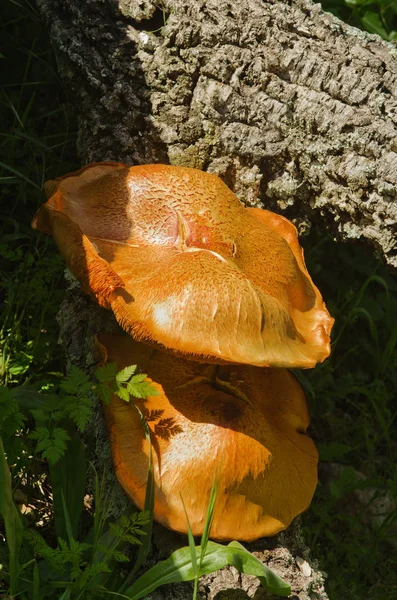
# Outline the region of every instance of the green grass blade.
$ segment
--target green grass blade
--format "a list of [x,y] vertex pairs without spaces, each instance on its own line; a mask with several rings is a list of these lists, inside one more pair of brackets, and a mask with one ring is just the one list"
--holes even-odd
[[23,531],[23,527],[19,513],[14,503],[12,493],[11,475],[5,455],[2,439],[0,438],[0,512],[4,520],[6,539],[9,551],[10,590],[10,597],[15,596],[17,589],[17,583],[19,571],[19,555],[22,541]]
[[353,317],[357,315],[363,315],[367,321],[372,339],[375,345],[375,349],[378,353],[379,341],[377,328],[372,316],[365,308],[361,307],[356,307],[352,313]]
[[[185,514],[187,523],[189,548],[191,557],[191,561],[193,569],[194,577],[194,581],[193,600],[197,600],[198,588],[199,576],[199,572],[197,560],[197,556],[194,537],[192,531],[189,520],[185,505],[181,494],[180,496],[181,500]],[[200,559],[201,562],[201,556]]]
[[35,560],[33,571],[33,600],[40,600],[40,577],[38,565],[36,561]]
[[145,497],[144,507],[144,511],[149,512],[151,517],[148,523],[142,527],[143,531],[147,534],[142,537],[142,544],[139,548],[133,571],[135,573],[145,561],[150,552],[152,535],[153,523],[154,499],[154,478],[152,454],[152,447],[150,443],[149,450],[149,457],[148,478]]
[[101,557],[104,553],[99,551],[99,547],[102,543],[103,531],[105,530],[109,512],[109,497],[106,493],[106,481],[105,470],[103,470],[101,480],[100,479],[94,465],[90,461],[90,467],[94,470],[95,476],[95,490],[94,497],[95,501],[94,522],[92,532],[93,539],[92,554],[92,562],[100,562],[101,559],[97,556],[98,552]]
[[207,510],[206,519],[201,540],[201,550],[199,566],[200,575],[201,573],[201,567],[206,551],[208,543],[212,525],[214,514],[215,505],[219,487],[219,479],[217,473],[215,473],[212,484],[208,506]]
[[12,167],[0,161],[0,166],[16,175],[18,178],[23,180],[30,185],[36,189],[41,191],[41,188],[32,180],[23,173]]
[[74,540],[72,528],[70,520],[66,503],[64,495],[63,490],[61,490],[61,496],[64,515],[64,517],[65,527],[69,544],[71,546]]
[[383,377],[389,365],[391,359],[396,349],[397,343],[397,322],[396,322],[391,332],[391,333],[381,357],[381,368],[380,377]]
[[189,547],[194,574],[195,579],[198,579],[198,570],[196,550],[195,542],[193,534],[191,528],[190,523],[186,509],[182,496],[180,496],[186,518],[188,533],[188,539]]

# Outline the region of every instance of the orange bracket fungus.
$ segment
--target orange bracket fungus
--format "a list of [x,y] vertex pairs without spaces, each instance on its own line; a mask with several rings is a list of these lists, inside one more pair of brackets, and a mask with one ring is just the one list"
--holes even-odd
[[[32,226],[53,236],[72,273],[100,305],[112,310],[121,326],[133,337],[101,334],[97,342],[103,360],[117,361],[119,369],[136,362],[155,384],[160,395],[136,401],[150,429],[154,458],[155,501],[153,518],[173,529],[186,533],[187,525],[181,494],[195,535],[202,533],[214,470],[219,469],[220,484],[211,536],[223,540],[235,538],[247,541],[279,532],[309,506],[317,481],[317,450],[306,433],[309,421],[305,395],[297,379],[283,367],[313,367],[330,353],[330,332],[333,321],[307,271],[294,226],[287,219],[265,210],[246,208],[218,177],[194,169],[161,165],[127,167],[121,163],[102,163],[91,164],[76,172],[46,184],[47,201],[36,214]],[[131,499],[142,509],[148,475],[149,446],[136,408],[114,396],[105,410],[117,478]]]
[[[155,484],[154,517],[158,522],[179,532],[187,532],[184,502],[194,536],[202,533],[214,471],[219,471],[219,488],[211,533],[211,537],[221,540],[238,539],[248,541],[275,534],[289,525],[293,518],[309,507],[317,482],[317,451],[312,441],[306,434],[309,421],[305,395],[296,378],[286,369],[266,369],[244,365],[208,365],[186,360],[139,343],[128,336],[99,334],[98,347],[103,361],[115,361],[120,369],[137,361],[154,383],[160,395],[135,401],[148,423],[153,451],[154,480]],[[138,412],[133,405],[113,396],[105,411],[116,474],[123,488],[138,507],[143,508],[148,475],[149,447]]]
[[79,279],[85,291],[92,294],[102,306],[112,309],[121,326],[138,340],[159,345],[197,360],[238,363],[274,367],[312,367],[326,358],[330,351],[330,331],[333,321],[306,269],[294,226],[285,218],[265,210],[245,207],[218,177],[195,169],[162,165],[151,165],[128,167],[121,163],[93,163],[78,171],[46,184],[46,191],[49,198],[34,218],[33,227],[52,235],[73,274]]

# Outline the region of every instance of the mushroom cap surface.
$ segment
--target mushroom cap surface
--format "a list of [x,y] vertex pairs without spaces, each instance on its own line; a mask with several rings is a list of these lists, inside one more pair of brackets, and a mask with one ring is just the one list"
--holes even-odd
[[[317,450],[306,432],[309,422],[306,399],[300,384],[289,371],[241,365],[214,366],[197,363],[155,350],[128,337],[101,333],[98,337],[99,351],[105,361],[117,362],[119,368],[138,363],[160,394],[146,399],[132,399],[144,415],[151,432],[154,478],[154,518],[163,525],[180,532],[188,532],[182,497],[194,535],[202,535],[214,472],[219,476],[219,487],[211,534],[212,538],[222,540],[238,539],[248,541],[275,534],[289,525],[293,518],[308,508],[317,484]],[[110,405],[104,405],[116,475],[124,490],[139,508],[143,508],[147,481],[150,449],[139,414],[134,405],[113,396]]]
[[85,291],[94,295],[101,305],[112,309],[121,326],[138,340],[158,344],[196,360],[219,361],[266,366],[308,368],[324,360],[330,353],[330,332],[333,322],[318,291],[307,272],[295,227],[283,217],[262,209],[245,208],[231,191],[218,177],[195,169],[162,165],[126,166],[121,163],[96,163],[53,182],[47,182],[48,202],[42,206],[33,221],[33,226],[52,235],[72,272],[80,281]]

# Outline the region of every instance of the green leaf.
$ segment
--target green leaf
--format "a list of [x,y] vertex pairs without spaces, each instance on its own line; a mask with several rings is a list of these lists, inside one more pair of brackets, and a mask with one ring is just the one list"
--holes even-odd
[[204,526],[201,541],[201,553],[200,558],[199,569],[201,569],[201,565],[205,555],[208,543],[213,521],[215,506],[219,488],[219,478],[215,472],[212,484],[207,510],[206,516],[206,520]]
[[26,373],[30,366],[32,361],[33,357],[28,355],[24,353],[18,353],[17,357],[15,362],[9,366],[8,370],[11,375],[17,376]]
[[[193,533],[192,532],[190,523],[189,519],[183,499],[181,494],[180,496],[185,514],[187,524],[188,534],[188,541],[192,567],[193,569],[193,573],[195,582],[198,581],[199,575],[197,556],[196,550]],[[196,590],[196,584],[195,588],[194,599],[197,593]]]
[[107,385],[100,384],[96,386],[94,386],[94,390],[99,399],[106,404],[109,404],[111,400],[112,396],[112,392]]
[[36,561],[34,562],[33,575],[32,589],[33,593],[33,600],[40,600],[40,574],[38,565]]
[[22,409],[30,410],[44,408],[50,400],[57,400],[57,396],[53,394],[46,395],[36,391],[36,390],[24,386],[20,386],[12,389],[12,395],[18,402]]
[[[97,579],[105,574],[110,574],[111,570],[107,564],[102,562],[98,562],[89,566],[84,569],[84,571],[79,579],[79,588],[83,590],[88,587],[88,583],[93,584],[93,579],[97,577]],[[100,589],[104,592],[103,597],[106,597],[106,592],[109,591],[105,588],[96,584],[95,587],[96,589]]]
[[127,542],[132,545],[137,545],[141,546],[142,545],[142,541],[138,538],[135,536],[131,534],[124,534],[121,539],[123,540],[121,541]]
[[374,11],[366,11],[361,19],[362,24],[367,31],[378,34],[381,38],[388,39],[388,34],[383,25],[380,17],[378,13]]
[[134,513],[130,518],[131,521],[134,527],[134,530],[137,531],[136,526],[145,526],[151,523],[152,519],[152,510],[146,507],[152,505],[150,498],[147,502],[145,496],[145,505],[144,511]]
[[[76,554],[76,547],[71,545],[75,542],[74,538],[71,524],[68,511],[66,504],[64,495],[61,489],[61,498],[62,506],[64,517],[65,527],[67,535],[69,542],[69,546],[72,553]],[[59,538],[60,544],[64,542],[61,538]],[[66,548],[66,543],[65,546]]]
[[13,462],[16,459],[21,456],[22,445],[24,441],[21,436],[16,436],[16,433],[24,426],[25,417],[20,410],[19,405],[8,388],[0,386],[0,434],[3,438],[3,442],[7,452],[8,459]]
[[[290,586],[263,564],[240,544],[235,541],[226,546],[209,541],[207,547],[207,551],[201,565],[200,575],[207,574],[218,570],[228,565],[232,565],[241,573],[257,576],[268,591],[278,596],[287,597],[291,592]],[[131,600],[138,600],[148,595],[161,585],[184,581],[194,580],[195,574],[189,547],[185,547],[176,551],[166,560],[158,563],[143,575],[124,593]],[[196,562],[200,559],[201,547],[196,545]]]
[[32,439],[36,439],[38,442],[36,447],[36,451],[41,452],[43,457],[48,459],[49,463],[53,465],[58,462],[65,452],[66,450],[66,441],[70,441],[70,436],[65,429],[58,427],[53,428],[51,432],[47,427],[39,426],[36,430],[30,433],[28,437]]
[[142,383],[147,377],[147,375],[142,373],[140,374],[135,375],[130,379],[130,383],[134,384],[135,383]]
[[12,402],[13,398],[11,391],[8,387],[4,386],[0,386],[0,404],[5,405],[6,405]]
[[151,381],[144,381],[140,382],[135,380],[135,377],[133,377],[130,382],[127,383],[127,387],[128,393],[134,397],[144,399],[150,396],[156,396],[160,393],[154,386]]
[[67,535],[65,516],[62,499],[63,495],[67,511],[71,526],[72,534],[76,539],[83,508],[83,501],[85,492],[86,474],[86,462],[84,446],[80,436],[72,426],[68,426],[67,432],[70,439],[66,451],[56,464],[50,464],[50,473],[52,488],[55,519],[55,528],[57,537],[65,538]]
[[10,592],[10,598],[16,594],[17,582],[19,571],[19,556],[23,534],[23,527],[19,513],[13,501],[12,493],[11,476],[5,455],[1,436],[0,439],[0,512],[4,519],[6,539],[9,551]]
[[332,462],[336,459],[340,459],[352,450],[351,446],[344,444],[336,442],[332,442],[328,444],[319,443],[318,446],[319,457],[320,461],[328,462]]
[[130,398],[130,395],[126,388],[119,386],[115,392],[121,399],[127,402],[129,402]]
[[127,515],[123,514],[120,518],[119,520],[119,524],[124,528],[126,529],[130,527],[131,521],[131,520]]
[[130,559],[124,553],[116,551],[113,552],[113,557],[116,562],[129,562]]
[[119,383],[123,383],[129,380],[134,373],[135,373],[137,366],[138,365],[134,365],[123,368],[116,376],[116,381]]
[[36,422],[44,422],[47,420],[48,416],[48,415],[44,410],[40,408],[41,409],[31,409],[30,411]]
[[85,372],[74,366],[72,366],[69,371],[68,375],[61,381],[60,385],[60,389],[65,392],[71,394],[76,395],[82,393],[82,389],[86,390],[91,388],[92,384],[90,381],[88,376]]
[[111,532],[115,538],[121,539],[122,536],[124,532],[123,527],[118,523],[109,523],[109,528]]
[[65,407],[65,412],[81,431],[83,432],[91,418],[92,414],[92,401],[90,398],[86,398],[82,397],[78,398],[71,396],[67,398],[68,401]]
[[116,362],[112,362],[98,368],[95,372],[95,376],[100,383],[109,383],[115,381],[117,375],[118,369]]
[[232,554],[233,562],[229,563],[233,565],[239,572],[258,577],[262,584],[269,592],[282,597],[286,597],[290,595],[291,591],[290,585],[283,580],[270,569],[249,552],[244,546],[237,541],[233,541],[228,544],[228,548],[234,549],[239,552]]

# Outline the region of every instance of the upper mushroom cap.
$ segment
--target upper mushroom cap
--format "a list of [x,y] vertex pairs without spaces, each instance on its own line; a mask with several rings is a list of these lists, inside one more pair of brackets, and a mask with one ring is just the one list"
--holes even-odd
[[[153,381],[160,394],[144,400],[134,400],[146,419],[151,432],[155,489],[154,496],[154,517],[159,523],[186,534],[187,526],[181,495],[195,536],[202,534],[214,472],[218,474],[219,486],[211,536],[219,540],[238,539],[247,541],[275,534],[289,525],[293,518],[309,507],[317,482],[317,451],[312,441],[306,434],[309,421],[305,396],[299,383],[289,371],[240,365],[213,366],[196,363],[151,348],[135,341],[131,337],[100,334],[98,346],[103,359],[117,362],[119,369],[137,362]],[[143,508],[148,475],[149,445],[136,407],[114,396],[105,410],[116,475],[126,492],[139,507]],[[211,381],[210,369],[219,371]]]
[[123,328],[142,341],[158,343],[169,349],[198,358],[264,366],[311,367],[328,356],[330,351],[330,332],[333,322],[305,266],[295,227],[285,218],[265,210],[246,208],[218,177],[195,169],[162,165],[148,165],[129,168],[120,163],[96,163],[46,185],[49,201],[41,207],[33,222],[33,226],[53,235],[69,267],[87,292],[94,294],[101,305],[111,308]]

